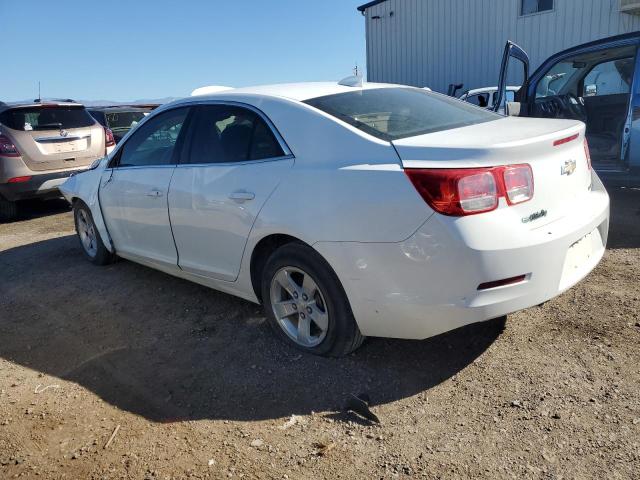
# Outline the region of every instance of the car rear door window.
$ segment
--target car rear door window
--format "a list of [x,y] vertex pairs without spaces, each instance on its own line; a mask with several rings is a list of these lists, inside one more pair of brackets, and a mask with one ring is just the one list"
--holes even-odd
[[0,122],[10,128],[15,130],[26,131],[36,131],[80,128],[92,126],[96,123],[94,119],[83,106],[50,106],[41,106],[10,109],[0,114]]
[[174,151],[190,109],[185,107],[164,112],[151,119],[132,134],[123,146],[117,162],[119,167],[170,165],[174,163]]
[[204,105],[199,107],[195,117],[193,131],[189,144],[188,153],[185,163],[200,164],[239,162],[280,157],[285,155],[273,132],[263,119],[254,111],[241,107],[225,105]]

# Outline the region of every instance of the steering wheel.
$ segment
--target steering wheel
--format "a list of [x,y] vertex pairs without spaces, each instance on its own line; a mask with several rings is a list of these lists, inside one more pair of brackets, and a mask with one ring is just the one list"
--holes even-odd
[[577,97],[572,93],[568,93],[564,95],[565,99],[565,106],[566,118],[576,119],[581,121],[586,122],[587,118],[587,112],[585,107],[583,98]]

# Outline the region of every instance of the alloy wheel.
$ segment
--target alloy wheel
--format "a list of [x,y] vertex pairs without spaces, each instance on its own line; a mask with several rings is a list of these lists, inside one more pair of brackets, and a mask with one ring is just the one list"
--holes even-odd
[[278,324],[286,334],[290,338],[298,345],[309,348],[317,346],[325,339],[329,324],[329,316],[326,302],[322,293],[316,282],[310,275],[299,268],[290,266],[279,269],[272,278],[270,288],[270,297],[272,309]]

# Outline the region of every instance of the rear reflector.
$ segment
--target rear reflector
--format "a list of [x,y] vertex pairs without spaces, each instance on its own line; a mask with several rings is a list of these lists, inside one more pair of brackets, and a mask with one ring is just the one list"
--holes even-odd
[[588,168],[590,171],[592,167],[591,163],[591,159],[590,150],[587,139],[585,137],[584,144],[584,148],[587,162],[588,166]]
[[575,134],[575,135],[554,141],[553,145],[555,146],[559,146],[573,141],[579,138],[579,134]]
[[498,207],[500,197],[505,197],[509,206],[531,200],[534,192],[533,175],[530,165],[517,165],[481,168],[451,169],[404,169],[407,175],[420,195],[436,211],[447,216],[461,216],[477,214],[494,210]]
[[17,148],[10,140],[7,136],[0,134],[0,156],[9,157],[19,157],[20,154]]
[[525,275],[520,275],[520,276],[489,282],[483,283],[478,286],[477,290],[485,290],[513,284],[519,283],[525,280],[527,276]]
[[29,176],[21,176],[19,177],[15,177],[11,178],[6,182],[9,183],[21,183],[29,181],[33,177]]

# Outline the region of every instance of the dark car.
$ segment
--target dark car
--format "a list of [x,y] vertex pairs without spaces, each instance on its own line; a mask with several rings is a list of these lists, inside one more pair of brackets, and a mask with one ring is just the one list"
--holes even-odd
[[146,105],[142,106],[116,106],[92,107],[88,109],[89,113],[103,126],[111,130],[115,139],[116,143],[127,134],[130,129],[136,125],[156,107],[153,105]]

